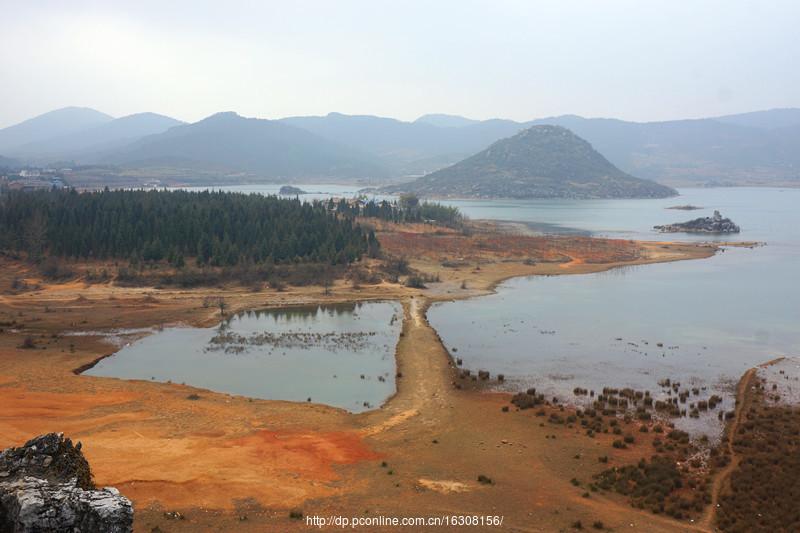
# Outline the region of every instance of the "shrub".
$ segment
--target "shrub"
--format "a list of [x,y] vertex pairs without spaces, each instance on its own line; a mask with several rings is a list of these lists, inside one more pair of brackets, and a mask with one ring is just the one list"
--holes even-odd
[[37,346],[36,345],[34,338],[30,336],[26,336],[22,342],[19,346],[19,348],[24,349],[33,349]]
[[517,407],[522,410],[534,407],[541,404],[542,402],[537,396],[526,393],[519,393],[512,396],[511,403]]
[[423,278],[417,275],[412,275],[407,278],[405,283],[406,287],[418,289],[425,289],[426,287],[425,283]]
[[51,256],[44,260],[39,267],[39,271],[44,278],[52,280],[61,280],[73,277],[75,275],[74,271],[57,258]]

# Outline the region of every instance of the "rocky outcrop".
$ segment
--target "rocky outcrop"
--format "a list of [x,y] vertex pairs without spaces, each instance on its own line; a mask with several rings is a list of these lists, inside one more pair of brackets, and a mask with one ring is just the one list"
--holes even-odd
[[661,232],[670,233],[680,232],[689,233],[711,233],[715,234],[732,233],[740,233],[740,227],[734,223],[728,218],[723,218],[718,211],[714,211],[713,217],[702,217],[687,222],[656,226],[654,226],[654,229]]
[[72,441],[61,434],[52,433],[34,438],[18,448],[10,448],[0,453],[0,532],[25,532],[78,531],[82,533],[124,533],[132,531],[133,509],[130,501],[113,488],[98,489],[94,486],[89,465],[82,453],[80,443],[73,445]]

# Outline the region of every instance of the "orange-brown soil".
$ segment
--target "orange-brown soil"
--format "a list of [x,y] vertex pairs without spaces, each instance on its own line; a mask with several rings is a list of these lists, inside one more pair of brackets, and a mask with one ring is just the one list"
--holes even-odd
[[[503,527],[478,527],[473,530],[566,531],[577,519],[589,530],[597,520],[618,531],[688,531],[695,526],[630,508],[621,497],[583,494],[593,475],[613,465],[636,461],[653,453],[646,436],[626,450],[613,449],[611,434],[588,438],[580,428],[551,424],[531,410],[502,412],[509,395],[455,389],[453,364],[424,314],[431,300],[468,297],[490,291],[501,280],[520,275],[585,273],[628,265],[707,257],[717,250],[712,246],[572,240],[507,242],[508,247],[485,249],[478,237],[448,237],[456,248],[412,243],[402,234],[396,240],[418,251],[407,255],[413,267],[429,274],[438,273],[442,281],[420,291],[389,282],[355,288],[339,281],[328,295],[319,287],[290,288],[282,292],[232,287],[190,290],[117,287],[112,284],[44,283],[18,263],[4,261],[0,279],[0,448],[19,444],[36,435],[58,430],[81,442],[99,485],[114,485],[135,502],[135,530],[190,531],[305,531],[313,528],[288,516],[292,508],[309,515],[376,516],[440,516],[444,514],[503,515]],[[230,311],[291,304],[392,298],[401,300],[406,314],[397,351],[398,381],[396,394],[381,408],[357,415],[323,405],[257,400],[196,389],[186,385],[77,376],[73,371],[116,349],[101,334],[67,335],[71,331],[100,332],[114,328],[140,328],[179,323],[198,325],[217,322],[219,310],[202,305],[207,296],[224,296]],[[35,290],[18,292],[9,289],[16,276],[41,285]],[[443,267],[440,262],[480,256],[480,265]],[[398,254],[395,242],[382,234],[386,249]],[[24,338],[31,337],[36,348],[21,349]],[[370,527],[363,531],[395,531],[399,528]],[[491,478],[492,484],[478,483],[479,474]],[[180,511],[181,520],[164,512]],[[437,528],[405,528],[410,532]],[[608,465],[597,460],[608,455]],[[559,257],[555,263],[541,257]]]

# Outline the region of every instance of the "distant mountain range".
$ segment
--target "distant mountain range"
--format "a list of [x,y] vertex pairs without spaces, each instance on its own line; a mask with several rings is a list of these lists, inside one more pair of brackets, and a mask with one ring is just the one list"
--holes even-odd
[[441,114],[426,114],[415,120],[415,123],[419,123],[428,124],[439,127],[461,127],[479,123],[479,121],[455,115]]
[[89,108],[68,107],[43,114],[15,125],[0,130],[0,153],[7,155],[20,153],[20,149],[27,144],[67,135],[101,125],[112,121],[113,117]]
[[59,136],[47,138],[31,142],[19,147],[15,152],[24,156],[39,158],[78,158],[86,156],[91,157],[95,154],[117,148],[123,147],[146,136],[164,132],[170,128],[183,124],[182,122],[165,116],[152,113],[140,113],[111,120],[86,129]]
[[115,119],[109,115],[87,108],[71,107],[49,112],[11,127],[0,130],[0,153],[13,153],[16,158],[34,163],[44,163],[55,160],[93,159],[98,153],[125,146],[145,136],[164,132],[168,129],[184,123],[169,117],[152,113],[141,113]]
[[355,116],[331,113],[325,116],[293,117],[282,119],[281,122],[307,130],[319,136],[359,150],[378,159],[384,167],[384,175],[388,177],[427,173],[457,161],[484,148],[499,138],[505,137],[519,130],[520,126],[513,122],[510,127],[503,121],[489,121],[457,127],[441,127],[423,121],[405,122],[395,119],[371,116]]
[[245,118],[231,112],[214,114],[196,123],[173,127],[162,133],[146,136],[123,148],[108,152],[99,157],[99,162],[139,168],[154,167],[193,168],[256,173],[274,178],[361,177],[382,173],[383,169],[368,156],[302,129],[279,121]]
[[614,166],[588,143],[565,128],[559,126],[541,125],[530,127],[511,137],[496,142],[484,150],[460,162],[422,177],[412,182],[386,188],[386,192],[412,192],[422,196],[440,196],[486,198],[567,198],[584,199],[607,198],[660,198],[677,195],[677,191],[654,182],[633,177]]
[[565,116],[536,120],[530,124],[552,124],[566,127],[587,140],[613,163],[625,171],[641,177],[678,185],[775,184],[800,184],[800,109],[784,109],[750,113],[716,118],[645,123],[636,123],[610,119],[590,119],[574,116]]
[[522,122],[494,119],[480,121],[452,115],[430,114],[411,122],[373,116],[356,116],[333,113],[323,116],[290,117],[278,120],[258,120],[232,116],[223,121],[218,114],[194,124],[184,124],[168,117],[147,113],[117,118],[86,108],[64,108],[0,130],[0,154],[26,163],[43,164],[60,161],[83,165],[117,165],[123,168],[161,167],[159,175],[169,177],[172,164],[184,169],[212,167],[223,176],[247,174],[248,179],[325,178],[341,180],[366,178],[383,182],[424,175],[445,168],[485,149],[493,143],[535,125],[563,126],[587,141],[611,163],[628,174],[674,185],[800,185],[800,109],[779,109],[704,119],[641,123],[567,115]]

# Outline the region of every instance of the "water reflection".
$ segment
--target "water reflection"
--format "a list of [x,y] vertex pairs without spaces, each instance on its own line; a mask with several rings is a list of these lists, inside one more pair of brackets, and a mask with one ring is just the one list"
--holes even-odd
[[175,382],[226,392],[260,398],[321,402],[359,412],[379,405],[394,392],[395,361],[394,353],[401,326],[402,308],[397,302],[367,302],[351,304],[308,306],[243,312],[229,318],[212,328],[167,328],[126,347],[88,371],[88,375]]

